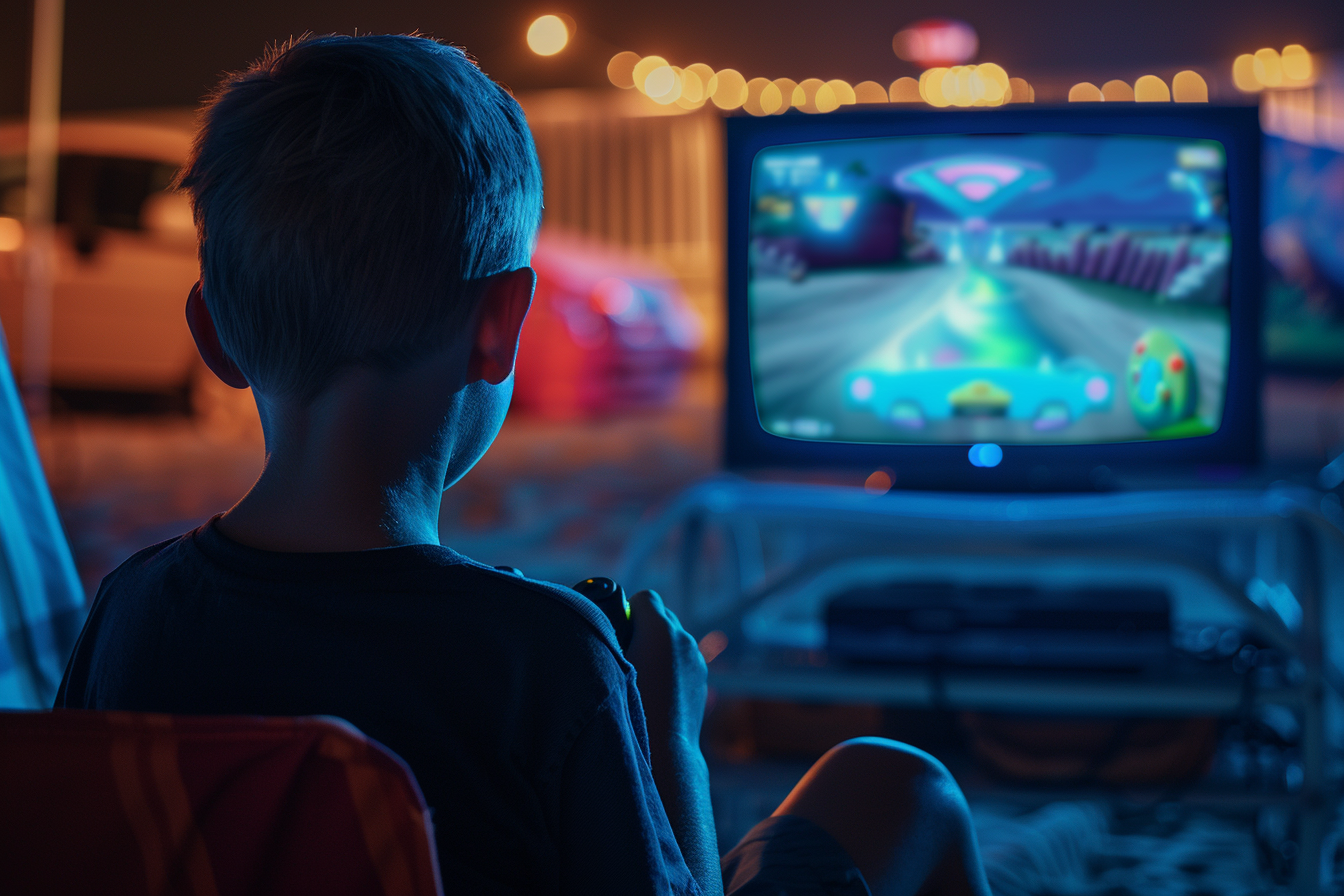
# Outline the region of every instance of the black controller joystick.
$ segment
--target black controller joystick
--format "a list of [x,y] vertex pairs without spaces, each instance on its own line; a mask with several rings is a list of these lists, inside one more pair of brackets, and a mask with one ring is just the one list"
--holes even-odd
[[573,589],[596,604],[610,620],[615,630],[618,643],[622,650],[627,649],[634,629],[630,617],[630,605],[622,585],[607,577],[596,577],[587,579],[574,585]]

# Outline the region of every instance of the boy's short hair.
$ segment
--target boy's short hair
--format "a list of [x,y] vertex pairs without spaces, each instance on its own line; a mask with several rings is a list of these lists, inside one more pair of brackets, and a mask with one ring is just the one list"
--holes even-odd
[[528,265],[541,212],[541,178],[535,148],[520,107],[460,50],[420,36],[312,36],[279,45],[245,71],[227,77],[207,103],[193,151],[177,182],[191,194],[198,229],[204,297],[224,349],[261,393],[311,400],[343,365],[366,362],[395,368],[438,348],[473,313],[480,278]]

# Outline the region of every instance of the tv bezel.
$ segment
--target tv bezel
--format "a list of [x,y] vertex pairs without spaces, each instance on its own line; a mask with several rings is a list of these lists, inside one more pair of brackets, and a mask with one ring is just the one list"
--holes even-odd
[[[730,470],[781,468],[801,472],[888,468],[894,472],[897,487],[1011,490],[1090,487],[1115,481],[1111,474],[1180,474],[1194,467],[1251,467],[1260,457],[1261,297],[1261,134],[1256,107],[1091,103],[1065,106],[1013,105],[989,109],[955,110],[863,109],[818,116],[792,110],[782,115],[762,117],[733,116],[726,119],[726,264],[727,330],[724,462]],[[1052,134],[1160,136],[1219,141],[1225,148],[1231,247],[1229,267],[1229,348],[1222,422],[1212,435],[1183,439],[1082,444],[1004,444],[1002,461],[995,467],[973,467],[967,458],[970,444],[860,443],[792,439],[769,433],[760,425],[751,370],[747,274],[751,175],[756,154],[770,147],[868,138],[980,134]]]

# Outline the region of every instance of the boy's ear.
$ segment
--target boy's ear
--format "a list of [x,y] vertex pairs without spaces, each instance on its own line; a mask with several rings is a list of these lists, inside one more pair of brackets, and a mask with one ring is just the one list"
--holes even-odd
[[531,303],[536,283],[536,273],[531,267],[525,267],[487,277],[480,300],[476,328],[468,372],[471,381],[483,380],[493,385],[501,384],[513,372],[521,329]]
[[186,306],[186,317],[189,328],[202,359],[210,370],[224,383],[234,388],[243,389],[249,388],[249,384],[238,367],[222,348],[217,331],[203,298],[201,283],[197,281],[189,293]]

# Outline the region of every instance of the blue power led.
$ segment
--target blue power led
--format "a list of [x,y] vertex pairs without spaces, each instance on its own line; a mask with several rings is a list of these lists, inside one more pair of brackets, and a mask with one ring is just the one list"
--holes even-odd
[[976,467],[996,467],[1003,459],[1003,450],[999,445],[992,443],[980,443],[972,446],[967,454],[971,464]]

